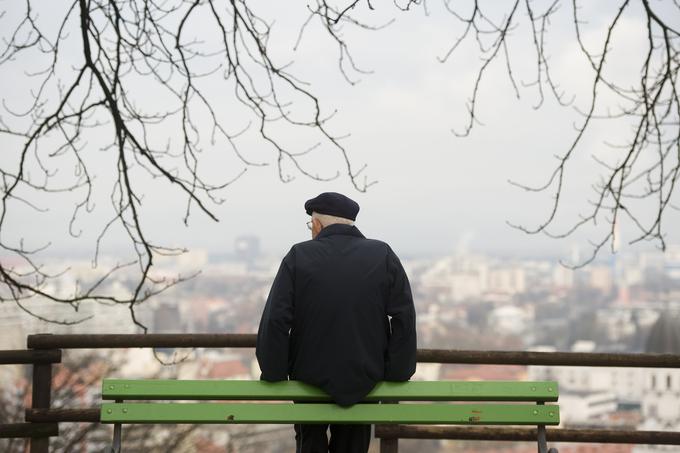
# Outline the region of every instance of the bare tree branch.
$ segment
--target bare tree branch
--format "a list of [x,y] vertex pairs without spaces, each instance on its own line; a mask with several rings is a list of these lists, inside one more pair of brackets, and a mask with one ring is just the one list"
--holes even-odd
[[[144,203],[145,177],[187,200],[183,221],[187,225],[193,209],[217,222],[213,208],[224,201],[223,193],[250,168],[268,165],[248,156],[239,146],[238,139],[252,129],[273,149],[280,179],[286,183],[294,178],[289,169],[315,180],[326,181],[340,177],[340,170],[325,176],[308,167],[303,157],[316,149],[329,148],[338,153],[344,163],[344,172],[357,190],[364,191],[374,182],[362,177],[363,167],[355,170],[339,137],[330,130],[317,97],[282,66],[273,62],[268,49],[270,27],[245,0],[140,0],[122,3],[111,0],[74,0],[65,8],[55,35],[50,33],[49,22],[41,21],[31,1],[27,0],[16,24],[6,30],[0,53],[0,66],[15,65],[18,58],[34,58],[44,66],[26,75],[35,82],[28,105],[17,107],[4,102],[0,120],[0,133],[22,141],[16,152],[16,169],[1,167],[2,201],[0,208],[0,249],[5,256],[0,264],[0,301],[12,301],[31,314],[25,302],[35,296],[74,306],[85,301],[103,301],[129,305],[132,320],[146,330],[134,314],[136,305],[190,277],[156,278],[152,273],[157,257],[184,251],[156,244],[146,225]],[[114,229],[122,229],[134,254],[138,275],[128,295],[106,293],[104,282],[130,265],[115,266],[90,286],[62,296],[47,288],[52,277],[41,268],[39,252],[14,243],[4,233],[18,202],[38,212],[43,210],[35,200],[43,195],[61,193],[77,197],[69,222],[69,235],[80,237],[79,219],[95,210],[94,192],[101,192],[88,143],[93,132],[109,141],[102,151],[113,158],[110,174],[116,175],[109,192],[113,213],[96,238],[93,263],[97,265],[101,244]],[[222,172],[231,176],[215,182],[201,156],[207,152],[232,153],[239,165]],[[236,101],[249,113],[234,122],[213,97],[211,89],[216,83],[233,90],[232,105]],[[290,130],[305,130],[317,135],[319,140],[297,150],[286,144],[276,123],[285,123]],[[156,105],[136,93],[140,79],[151,82],[166,97]],[[75,164],[74,174],[69,183],[58,165],[69,157]],[[179,134],[159,147],[159,132],[170,128]],[[356,69],[346,47],[340,58]],[[52,320],[42,317],[46,321],[68,323],[85,320]],[[32,173],[35,162],[40,169],[37,177]],[[9,258],[19,263],[10,265]]]

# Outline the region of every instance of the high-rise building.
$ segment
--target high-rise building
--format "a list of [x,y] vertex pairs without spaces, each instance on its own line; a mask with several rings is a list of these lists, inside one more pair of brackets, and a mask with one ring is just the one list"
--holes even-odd
[[260,239],[255,236],[241,236],[236,238],[234,245],[235,254],[238,259],[248,262],[251,262],[258,258],[260,254]]

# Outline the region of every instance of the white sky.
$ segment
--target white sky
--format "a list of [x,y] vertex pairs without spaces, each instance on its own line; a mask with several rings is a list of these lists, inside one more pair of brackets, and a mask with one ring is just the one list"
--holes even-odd
[[[421,9],[401,14],[390,4],[375,5],[378,11],[361,15],[376,25],[393,16],[395,23],[381,31],[345,31],[358,66],[374,71],[353,87],[346,83],[337,69],[337,50],[316,24],[309,28],[297,53],[291,52],[300,25],[305,19],[303,7],[281,2],[266,2],[267,10],[256,4],[255,9],[275,21],[271,38],[275,61],[295,60],[289,70],[311,84],[310,88],[322,101],[327,111],[339,109],[329,126],[337,135],[352,133],[343,143],[350,152],[355,168],[367,163],[366,174],[380,182],[365,193],[356,193],[345,176],[326,184],[298,176],[292,183],[282,183],[277,176],[275,151],[262,142],[244,138],[242,150],[249,156],[270,162],[269,167],[253,168],[225,192],[226,203],[213,209],[221,221],[214,224],[195,210],[188,229],[181,224],[185,200],[165,185],[145,188],[144,214],[149,236],[157,243],[226,252],[232,251],[235,237],[246,234],[258,235],[266,252],[283,255],[291,244],[308,238],[303,202],[323,191],[339,191],[355,199],[362,207],[356,224],[367,236],[387,240],[400,255],[449,253],[463,246],[473,250],[519,256],[554,254],[565,258],[574,243],[587,250],[587,235],[559,241],[539,236],[528,236],[507,226],[506,220],[531,226],[543,221],[551,200],[549,194],[528,194],[508,184],[508,179],[535,185],[547,179],[555,154],[563,153],[574,136],[573,124],[580,119],[572,108],[559,107],[548,94],[541,110],[532,109],[537,100],[536,89],[520,87],[522,99],[516,100],[501,58],[492,65],[481,91],[477,113],[484,125],[475,127],[468,138],[457,138],[450,129],[461,129],[466,122],[466,104],[480,56],[470,47],[463,47],[445,64],[437,62],[462,29],[439,3],[431,2],[429,17]],[[581,145],[568,173],[567,191],[557,225],[567,228],[578,213],[587,210],[585,199],[598,172],[590,153],[611,157],[613,152],[602,144],[626,138],[625,123],[597,121]],[[94,227],[107,215],[100,210],[78,222],[86,231],[80,241],[65,240],[70,214],[65,201],[50,200],[52,212],[43,217],[23,211],[13,217],[5,234],[37,244],[51,239],[55,253],[79,253],[92,249]],[[555,18],[547,43],[553,77],[581,109],[588,104],[592,73],[578,49],[571,24],[570,4],[564,4]],[[639,71],[640,50],[644,43],[644,25],[639,14],[625,16],[613,45],[612,74],[634,83]],[[530,82],[534,76],[532,44],[522,27],[511,37],[511,50],[517,82]],[[600,43],[602,25],[613,13],[597,5],[587,14],[586,43]],[[233,160],[214,159],[209,164],[215,174],[229,178],[240,170]],[[337,169],[335,157],[319,152],[310,165],[326,175]],[[16,143],[0,135],[1,164],[10,165],[16,155]],[[3,83],[2,98],[19,102],[24,82]],[[677,214],[669,215],[665,225],[671,243],[679,243],[680,220]],[[104,252],[120,252],[121,244],[113,234]],[[232,103],[231,92],[215,102]],[[0,78],[8,80],[10,70],[0,68]],[[233,130],[244,124],[234,115]],[[527,25],[526,13],[521,12],[521,25]],[[146,102],[163,102],[147,94]],[[200,24],[194,24],[193,33],[200,33]],[[78,62],[78,49],[69,57]],[[627,233],[626,225],[622,225],[624,241]],[[286,137],[295,141],[295,132]]]

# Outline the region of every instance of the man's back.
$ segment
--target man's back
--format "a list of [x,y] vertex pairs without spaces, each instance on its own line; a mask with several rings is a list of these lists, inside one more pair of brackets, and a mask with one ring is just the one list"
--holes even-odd
[[[305,212],[312,217],[307,224],[313,239],[293,246],[282,262],[271,288],[259,326],[256,353],[264,381],[281,381],[289,378],[315,385],[326,391],[337,404],[348,405],[360,402],[380,380],[406,381],[415,372],[416,354],[415,312],[408,279],[398,259],[386,243],[365,238],[353,224],[360,209],[356,202],[339,193],[327,192],[305,202]],[[370,447],[371,425],[324,424],[322,420],[309,424],[295,424],[296,451],[302,453],[366,453]]]
[[283,380],[288,377],[318,386],[330,394],[339,405],[350,405],[359,401],[381,380],[407,381],[415,370],[416,335],[415,330],[415,313],[408,280],[399,260],[386,243],[366,239],[355,226],[334,224],[323,229],[314,240],[296,244],[285,257],[271,290],[258,332],[257,357],[265,380]]

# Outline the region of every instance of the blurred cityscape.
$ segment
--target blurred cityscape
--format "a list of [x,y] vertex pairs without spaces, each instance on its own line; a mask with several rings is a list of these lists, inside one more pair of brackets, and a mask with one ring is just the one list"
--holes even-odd
[[[411,283],[416,304],[419,348],[604,352],[680,353],[680,245],[672,245],[664,252],[619,253],[574,271],[548,259],[509,259],[468,252],[441,257],[401,257]],[[562,427],[619,427],[623,429],[669,430],[680,431],[680,370],[611,368],[418,364],[415,380],[530,380],[553,379],[559,381]],[[213,256],[206,251],[194,251],[159,263],[161,273],[187,275],[201,269],[198,276],[137,307],[137,317],[154,333],[255,333],[269,288],[282,257],[262,254],[257,236],[237,239],[233,253]],[[168,377],[187,379],[259,379],[259,370],[252,349],[161,350],[131,349],[110,351],[66,351],[64,364],[57,368],[54,382],[78,379],[84,390],[72,396],[80,407],[96,404],[98,387],[88,387],[78,365],[87,362],[88,372],[129,378]],[[71,319],[92,315],[92,319],[77,325],[46,324],[11,302],[0,304],[0,350],[25,348],[26,335],[36,333],[139,333],[131,319],[128,307],[101,303],[82,304],[76,314],[71,306],[32,299],[30,310],[49,319]],[[173,451],[229,452],[292,451],[294,446],[291,426],[204,426],[182,437]],[[401,451],[491,451],[534,452],[536,445],[486,442],[404,441]],[[28,368],[2,366],[0,372],[4,397],[26,398]],[[90,261],[66,263],[72,268],[69,279],[54,280],[54,290],[68,292],[77,284],[97,279]],[[559,452],[661,452],[662,447],[559,445]],[[123,273],[108,284],[124,293],[132,284]],[[163,440],[172,434],[168,426],[153,434]],[[91,451],[86,441],[78,451]]]

